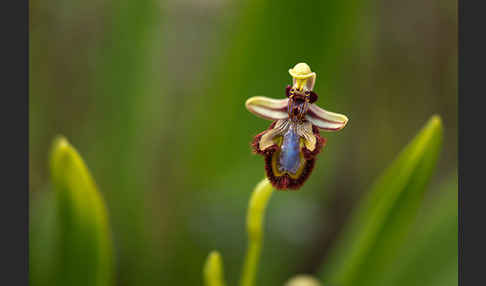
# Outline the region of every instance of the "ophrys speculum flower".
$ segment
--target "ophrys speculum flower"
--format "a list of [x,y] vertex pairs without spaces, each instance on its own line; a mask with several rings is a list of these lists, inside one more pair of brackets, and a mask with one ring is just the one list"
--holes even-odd
[[255,136],[252,144],[254,152],[265,156],[265,168],[268,179],[276,189],[299,189],[310,175],[313,169],[317,155],[325,145],[326,139],[320,136],[319,131],[339,131],[346,125],[348,118],[344,115],[324,110],[313,103],[318,99],[318,95],[313,91],[316,75],[306,63],[300,63],[289,69],[293,85],[286,86],[286,98],[278,100],[259,96],[249,98],[246,102],[246,108],[255,115],[273,121],[269,128]]

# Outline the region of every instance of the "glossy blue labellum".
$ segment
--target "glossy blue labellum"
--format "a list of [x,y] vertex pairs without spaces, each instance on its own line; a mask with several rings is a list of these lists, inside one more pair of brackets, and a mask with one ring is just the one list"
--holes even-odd
[[283,137],[283,142],[281,147],[281,151],[279,161],[279,166],[280,164],[279,170],[282,172],[287,172],[292,174],[296,173],[300,166],[300,148],[299,141],[300,137],[298,136],[294,125],[292,124]]

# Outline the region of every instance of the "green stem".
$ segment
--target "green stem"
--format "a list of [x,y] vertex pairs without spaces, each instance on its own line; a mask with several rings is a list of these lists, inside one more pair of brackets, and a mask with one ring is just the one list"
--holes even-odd
[[208,256],[204,268],[203,273],[205,284],[207,286],[225,286],[224,277],[223,264],[221,255],[216,251],[212,251]]
[[254,284],[258,262],[263,242],[263,222],[265,209],[273,191],[273,188],[267,178],[265,178],[255,188],[250,199],[247,215],[248,246],[243,268],[240,286],[253,286]]

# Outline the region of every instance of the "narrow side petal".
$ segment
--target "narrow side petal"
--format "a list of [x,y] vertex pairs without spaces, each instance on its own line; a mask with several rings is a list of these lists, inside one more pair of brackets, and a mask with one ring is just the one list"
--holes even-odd
[[342,129],[348,123],[348,118],[344,115],[328,111],[321,108],[315,104],[311,104],[308,112],[305,118],[310,121],[314,125],[321,129],[328,131],[338,131]]
[[304,139],[304,143],[306,148],[310,151],[313,152],[316,146],[316,137],[313,131],[312,123],[308,121],[304,122],[304,123],[297,126],[297,134]]
[[269,129],[266,133],[261,136],[261,139],[259,145],[260,150],[264,150],[271,146],[275,144],[273,140],[277,136],[281,136],[288,128],[288,120],[278,120],[272,129]]
[[[268,132],[272,130],[275,126],[277,122],[278,121],[273,121],[275,122],[272,122],[268,128],[268,129],[265,130],[256,135],[251,143],[252,148],[254,153],[263,155],[263,154],[267,153],[269,148],[265,149],[260,149],[260,143],[262,139],[263,136]],[[274,146],[270,146],[278,148],[276,145]]]
[[301,148],[305,159],[309,160],[314,158],[319,154],[326,143],[326,138],[321,137],[319,133],[319,129],[315,126],[312,126],[312,131],[316,139],[316,145],[314,149],[313,150],[309,149],[305,146],[305,148]]
[[246,108],[252,113],[262,118],[270,120],[279,120],[288,118],[287,108],[288,106],[288,98],[282,99],[274,99],[260,96],[256,96],[248,99],[245,104]]

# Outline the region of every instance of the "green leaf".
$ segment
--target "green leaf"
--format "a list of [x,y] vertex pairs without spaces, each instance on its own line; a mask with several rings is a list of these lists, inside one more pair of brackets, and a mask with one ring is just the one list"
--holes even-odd
[[380,281],[380,285],[408,286],[409,285],[457,285],[458,271],[458,196],[457,174],[454,174],[450,180],[440,187],[439,192],[429,199],[427,205],[423,208],[414,228],[414,230],[409,237],[407,245],[400,250],[400,255],[384,274]]
[[442,143],[442,124],[439,116],[433,116],[415,138],[402,151],[395,160],[374,183],[371,189],[358,205],[350,219],[350,223],[345,227],[338,240],[338,244],[329,255],[322,269],[322,277],[325,284],[347,286],[372,285],[381,274],[382,269],[392,261],[396,260],[396,251],[407,243],[406,236],[415,218],[419,207],[423,200],[425,189],[434,171]]
[[55,274],[57,285],[83,286],[88,285],[98,286],[111,285],[112,279],[112,244],[106,209],[102,198],[83,160],[77,152],[68,142],[65,138],[59,137],[54,142],[50,159],[52,180],[56,195],[56,201],[58,212],[59,232],[56,256],[57,265]]

